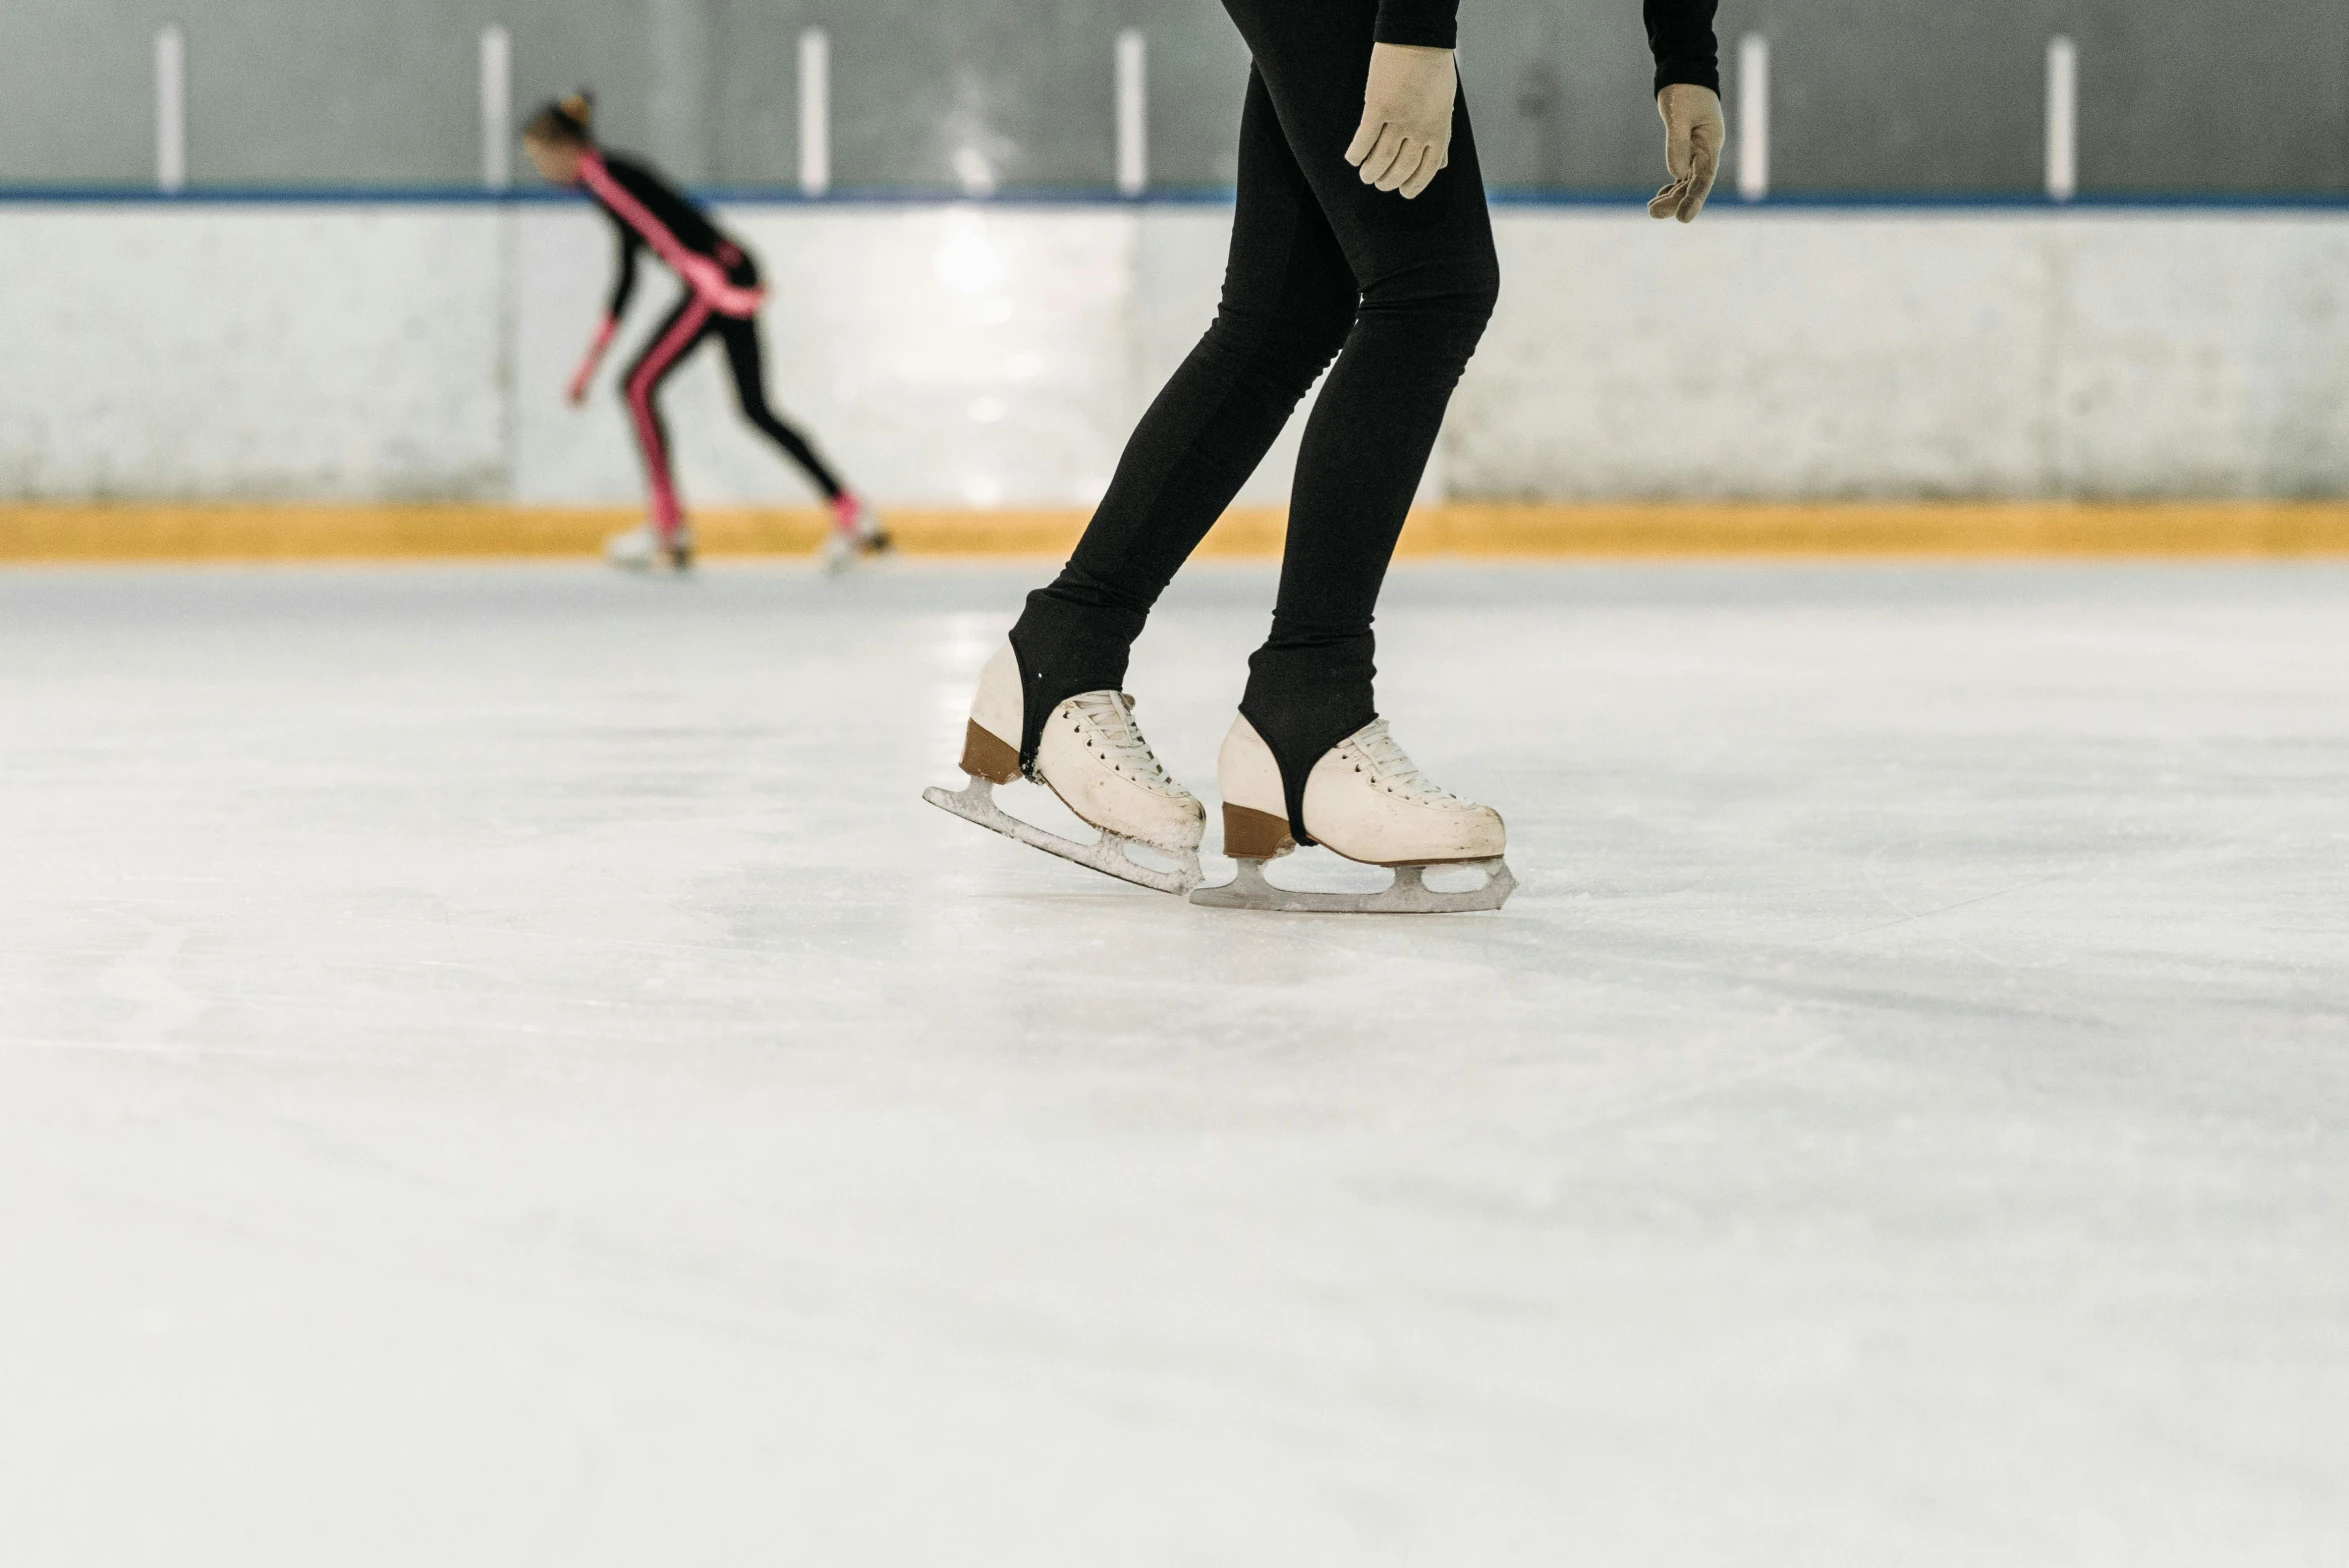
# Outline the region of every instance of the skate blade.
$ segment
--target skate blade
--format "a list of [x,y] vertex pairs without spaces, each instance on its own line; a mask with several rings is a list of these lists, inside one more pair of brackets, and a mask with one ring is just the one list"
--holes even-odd
[[1188,901],[1202,907],[1309,913],[1374,913],[1413,914],[1499,910],[1518,885],[1504,860],[1495,860],[1457,863],[1462,868],[1484,872],[1484,886],[1465,892],[1441,892],[1425,886],[1423,865],[1393,867],[1394,880],[1387,888],[1368,893],[1290,891],[1273,885],[1264,874],[1264,861],[1238,860],[1235,880],[1219,886],[1194,888]]
[[923,791],[924,800],[975,824],[1045,852],[1135,885],[1181,897],[1198,886],[1201,876],[1196,851],[1185,853],[1152,849],[1178,861],[1177,871],[1160,871],[1134,861],[1122,851],[1127,839],[1103,829],[1099,841],[1089,846],[1039,828],[1008,814],[992,800],[993,783],[975,775],[964,789],[957,792],[934,786]]

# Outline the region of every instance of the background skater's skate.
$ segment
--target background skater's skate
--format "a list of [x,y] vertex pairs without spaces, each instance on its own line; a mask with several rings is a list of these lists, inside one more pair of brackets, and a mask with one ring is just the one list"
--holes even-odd
[[664,566],[680,573],[689,570],[693,559],[693,542],[690,528],[682,524],[665,531],[649,521],[632,529],[610,536],[605,543],[606,560],[623,570],[645,572]]
[[[1295,849],[1281,772],[1271,750],[1244,716],[1236,719],[1219,756],[1219,783],[1224,802],[1225,852],[1237,861],[1238,873],[1229,884],[1192,890],[1189,901],[1203,906],[1293,912],[1410,913],[1462,912],[1499,909],[1517,885],[1504,860],[1506,828],[1497,811],[1453,797],[1427,780],[1388,733],[1386,720],[1376,720],[1323,755],[1309,773],[1302,797],[1304,826],[1312,839],[1348,859],[1393,869],[1392,885],[1372,893],[1301,892],[1275,887],[1264,874],[1266,863]],[[1427,888],[1423,872],[1430,867],[1457,867],[1483,873],[1483,886],[1461,893]]]
[[859,496],[844,491],[830,502],[833,521],[820,548],[821,564],[827,573],[838,575],[862,561],[891,552],[894,543],[875,510]]
[[[1058,704],[1044,726],[1031,773],[1082,820],[1101,831],[1100,840],[1088,846],[1008,815],[993,799],[994,786],[1019,779],[1024,698],[1016,657],[1008,644],[984,667],[968,723],[961,766],[970,781],[960,792],[934,787],[924,791],[924,800],[997,833],[1120,879],[1180,897],[1200,883],[1198,848],[1203,835],[1204,811],[1197,799],[1163,772],[1132,719],[1132,698],[1114,689],[1083,693]],[[1174,870],[1160,870],[1138,862],[1125,853],[1128,844],[1140,844],[1175,861]]]

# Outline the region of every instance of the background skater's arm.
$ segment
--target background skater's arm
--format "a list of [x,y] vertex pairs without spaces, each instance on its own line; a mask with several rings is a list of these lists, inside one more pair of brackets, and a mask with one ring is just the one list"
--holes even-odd
[[575,405],[583,401],[602,358],[615,334],[617,325],[617,316],[605,315],[572,377],[567,393],[569,401]]
[[1717,0],[1644,0],[1644,18],[1656,67],[1654,85],[1658,109],[1666,127],[1669,182],[1648,205],[1651,216],[1689,222],[1700,212],[1714,183],[1726,134],[1720,105],[1716,38],[1712,27]]
[[631,226],[614,216],[613,220],[617,238],[617,255],[614,286],[607,305],[606,319],[615,323],[624,315],[637,285],[639,254],[643,248],[644,241]]
[[568,391],[569,401],[575,405],[582,402],[636,287],[638,267],[638,255],[642,242],[626,225],[616,223],[618,246],[615,282],[604,316],[571,381]]

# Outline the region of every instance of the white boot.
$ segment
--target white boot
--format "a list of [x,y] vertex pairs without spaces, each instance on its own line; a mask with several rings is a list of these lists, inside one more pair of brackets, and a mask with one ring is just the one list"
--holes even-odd
[[834,520],[820,549],[820,558],[825,572],[836,575],[857,564],[860,560],[888,552],[894,544],[877,513],[869,503],[850,493],[844,491],[831,505]]
[[626,570],[648,571],[657,566],[666,565],[682,570],[691,564],[692,540],[690,528],[680,526],[665,542],[655,526],[649,521],[632,529],[610,536],[605,543],[605,556],[611,564]]
[[822,569],[828,575],[843,574],[858,562],[860,552],[854,537],[836,527],[828,530],[819,551],[819,558]]
[[[1164,773],[1132,719],[1133,698],[1111,689],[1084,693],[1060,702],[1043,728],[1033,772],[1076,816],[1102,832],[1099,842],[1085,846],[1007,815],[992,799],[993,786],[1019,778],[1019,741],[1023,730],[1024,694],[1015,656],[1008,642],[983,668],[968,722],[961,766],[971,782],[961,791],[926,789],[924,800],[1012,838],[1119,878],[1180,896],[1199,883],[1197,851],[1203,835],[1204,809],[1194,796]],[[1124,853],[1126,842],[1143,845],[1175,860],[1178,869],[1164,872],[1138,863]]]
[[[1497,811],[1453,797],[1427,780],[1393,739],[1381,718],[1324,753],[1308,775],[1303,793],[1303,827],[1310,838],[1346,858],[1395,870],[1390,887],[1374,894],[1300,893],[1274,887],[1264,876],[1263,865],[1294,848],[1281,775],[1273,753],[1244,716],[1236,719],[1219,756],[1219,782],[1224,801],[1225,852],[1238,862],[1239,876],[1223,887],[1194,890],[1192,902],[1219,907],[1344,912],[1441,912],[1499,908],[1516,884],[1503,862],[1507,830]],[[1425,888],[1423,869],[1447,864],[1473,867],[1485,873],[1484,885],[1472,891],[1446,894]]]

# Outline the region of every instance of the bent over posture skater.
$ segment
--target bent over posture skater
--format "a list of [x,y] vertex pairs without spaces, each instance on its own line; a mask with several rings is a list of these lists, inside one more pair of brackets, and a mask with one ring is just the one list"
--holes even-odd
[[607,552],[616,564],[644,569],[662,561],[681,569],[692,560],[692,535],[683,521],[672,477],[667,430],[656,400],[666,379],[696,346],[712,335],[722,341],[743,415],[801,468],[829,502],[834,520],[824,546],[825,563],[835,570],[889,545],[871,509],[849,491],[799,432],[776,415],[765,397],[762,347],[755,315],[765,293],[749,253],[645,163],[598,148],[592,130],[592,100],[582,92],[538,109],[525,128],[524,146],[538,172],[552,183],[584,187],[615,224],[619,246],[617,276],[604,317],[568,389],[572,403],[581,402],[635,290],[640,252],[648,248],[678,273],[687,290],[623,377],[623,393],[647,472],[651,521],[608,541]]
[[[932,802],[1028,843],[1131,881],[1219,906],[1399,911],[1497,908],[1511,889],[1501,816],[1435,788],[1397,744],[1373,702],[1373,611],[1395,545],[1452,392],[1497,300],[1498,270],[1474,138],[1453,65],[1456,0],[1223,0],[1253,56],[1242,121],[1234,228],[1218,317],[1143,417],[1079,546],[1056,581],[1032,593],[1003,650],[984,668],[966,732],[963,792],[929,791]],[[1335,356],[1300,448],[1276,607],[1218,762],[1226,850],[1241,866],[1228,888],[1198,889],[1204,808],[1155,761],[1122,690],[1130,649],[1156,599],[1265,454],[1297,403]],[[1722,142],[1711,0],[1646,0],[1671,181],[1649,206],[1654,216],[1693,219],[1709,191]],[[1314,841],[1352,860],[1395,868],[1393,885],[1373,895],[1284,893],[1263,878],[1263,862]],[[1026,773],[1103,835],[1083,846],[1017,821],[992,803],[991,787]],[[1437,893],[1422,883],[1424,866],[1478,864],[1486,875],[1477,892]],[[1127,842],[1160,851],[1177,869],[1159,872],[1126,856]]]

